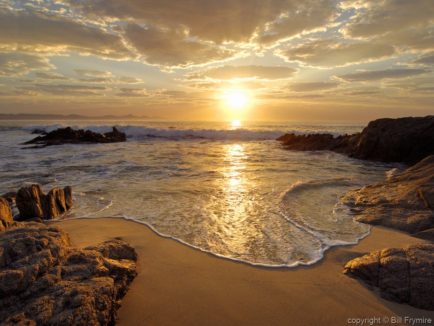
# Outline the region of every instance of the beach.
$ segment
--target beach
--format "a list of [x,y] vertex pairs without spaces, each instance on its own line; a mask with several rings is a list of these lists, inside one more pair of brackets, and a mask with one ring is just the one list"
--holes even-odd
[[93,245],[105,240],[120,237],[132,245],[138,253],[138,275],[123,300],[118,313],[118,325],[355,325],[372,323],[386,325],[398,324],[397,319],[402,316],[402,324],[410,324],[413,320],[404,318],[434,318],[434,312],[419,309],[385,300],[358,281],[342,274],[343,266],[350,259],[377,249],[406,246],[424,241],[400,232],[373,226],[370,234],[356,245],[335,247],[326,252],[324,259],[312,266],[289,268],[264,268],[233,261],[202,252],[173,240],[159,236],[143,224],[119,218],[94,218],[90,219],[71,219],[52,222],[68,232],[74,245],[81,247]]

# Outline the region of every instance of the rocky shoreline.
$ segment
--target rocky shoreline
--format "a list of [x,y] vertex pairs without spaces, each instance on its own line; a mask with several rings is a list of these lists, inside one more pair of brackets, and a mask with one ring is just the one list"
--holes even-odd
[[[8,325],[114,325],[116,321],[116,314],[122,298],[126,293],[130,284],[136,276],[136,265],[137,255],[134,249],[121,239],[112,239],[96,246],[79,249],[72,246],[68,234],[58,227],[47,225],[41,221],[60,217],[73,206],[71,187],[55,188],[44,194],[38,184],[19,189],[17,193],[8,193],[7,198],[0,197],[0,324]],[[16,207],[19,211],[19,215],[13,216],[11,207]]]
[[331,134],[312,134],[306,135],[286,134],[276,139],[281,142],[286,149],[304,151],[328,150],[344,154],[359,159],[387,162],[400,162],[408,164],[414,164],[428,156],[434,154],[434,116],[427,116],[425,117],[413,117],[393,119],[379,119],[371,122],[364,128],[362,132],[350,135],[343,135],[335,137]]
[[[47,225],[42,221],[58,218],[69,211],[73,205],[71,188],[55,188],[44,194],[39,185],[32,185],[0,197],[0,324],[47,325],[113,325],[116,321],[116,312],[130,284],[137,274],[136,267],[137,254],[133,248],[120,239],[114,239],[95,246],[80,249],[72,246],[67,233],[57,227]],[[382,119],[371,122],[360,134],[335,137],[327,134],[302,136],[288,134],[278,138],[288,150],[331,150],[357,158],[390,162],[418,163],[382,183],[350,191],[342,199],[351,209],[356,219],[361,222],[394,228],[431,241],[434,239],[434,116],[422,118]],[[351,260],[345,264],[344,273],[361,280],[371,287],[378,288],[383,298],[412,305],[419,308],[434,310],[434,244],[424,244],[401,248],[381,249]],[[38,137],[27,143],[42,146],[82,143],[125,141],[125,135],[114,129],[112,133],[101,134],[65,128]],[[17,209],[19,214],[12,215]]]
[[[350,191],[340,199],[350,208],[356,220],[363,223],[393,228],[430,241],[434,241],[434,116],[416,118],[381,119],[370,122],[361,133],[334,137],[330,134],[319,134],[303,135],[287,134],[277,138],[287,150],[307,151],[328,150],[360,159],[387,162],[399,162],[413,165],[404,171],[393,176],[381,183]],[[378,288],[382,297],[424,309],[434,310],[434,243],[404,248],[390,248],[379,250],[349,261],[345,266],[344,273],[361,280],[371,287]]]
[[72,247],[68,235],[58,227],[46,225],[42,223],[30,222],[16,224],[0,235],[0,322],[4,325],[114,325],[116,318],[116,312],[119,307],[121,298],[126,294],[129,285],[136,276],[136,264],[137,256],[133,248],[121,240],[116,239],[105,242],[95,247],[80,249]]

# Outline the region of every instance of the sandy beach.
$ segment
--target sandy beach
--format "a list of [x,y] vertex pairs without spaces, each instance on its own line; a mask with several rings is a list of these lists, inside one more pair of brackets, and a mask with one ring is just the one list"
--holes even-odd
[[138,275],[122,302],[122,306],[119,310],[119,325],[324,325],[354,325],[358,322],[357,318],[385,318],[375,324],[391,325],[395,316],[405,318],[419,318],[424,317],[434,319],[434,313],[385,300],[359,282],[342,274],[343,265],[350,259],[373,250],[389,247],[399,247],[423,241],[400,232],[374,227],[369,236],[356,245],[335,248],[328,251],[325,258],[313,266],[288,269],[281,268],[277,269],[255,267],[231,261],[198,251],[173,240],[160,237],[146,226],[138,223],[117,218],[86,219],[64,220],[56,223],[68,232],[74,245],[83,247],[116,237],[120,237],[128,242],[136,249],[139,256],[138,265]]

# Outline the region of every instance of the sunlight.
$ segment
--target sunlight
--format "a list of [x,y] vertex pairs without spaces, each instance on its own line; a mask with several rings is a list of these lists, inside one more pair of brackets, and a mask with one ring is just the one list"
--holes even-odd
[[240,125],[242,125],[240,120],[232,120],[231,123],[231,127],[234,128],[238,128],[242,126]]
[[248,93],[244,90],[240,89],[229,89],[224,91],[223,96],[223,100],[225,103],[225,105],[233,110],[238,110],[246,108],[249,103],[249,97]]

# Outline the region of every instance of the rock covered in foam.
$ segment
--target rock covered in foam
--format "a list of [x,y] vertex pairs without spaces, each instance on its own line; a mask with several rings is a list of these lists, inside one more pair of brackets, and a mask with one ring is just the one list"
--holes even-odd
[[40,147],[50,146],[55,145],[70,144],[91,143],[105,143],[122,142],[126,141],[126,134],[120,131],[115,127],[113,127],[111,132],[103,133],[97,133],[90,130],[85,130],[81,129],[75,130],[70,127],[56,129],[46,134],[44,134],[24,143],[24,145],[29,145],[34,144]]
[[403,303],[407,303],[418,308],[434,310],[434,244],[420,244],[401,249],[387,249],[376,251],[350,261],[345,266],[344,273],[359,279],[371,286],[379,288],[381,296],[387,299]]
[[22,220],[34,218],[47,219],[52,219],[60,216],[72,208],[73,203],[72,196],[72,191],[71,187],[65,187],[64,189],[58,188],[54,188],[45,195],[42,191],[40,185],[35,184],[31,186],[20,188],[16,196],[16,204],[20,214],[20,219]]
[[394,228],[411,233],[415,233],[421,237],[434,239],[434,155],[431,155],[403,172],[392,177],[382,183],[377,184],[364,187],[360,189],[351,191],[342,197],[342,201],[350,207],[355,215],[357,220],[361,222],[377,225],[381,225]]
[[0,323],[5,324],[50,325],[110,325],[114,324],[120,301],[127,291],[129,285],[136,275],[136,255],[134,249],[121,240],[117,239],[105,242],[95,247],[80,249],[71,247],[68,235],[59,228],[38,223],[28,222],[19,227],[14,227],[0,234]]

